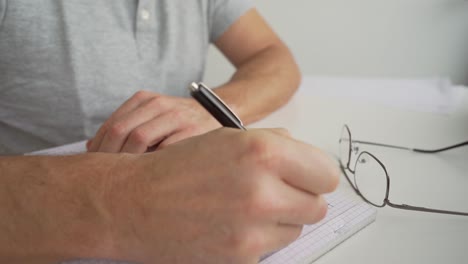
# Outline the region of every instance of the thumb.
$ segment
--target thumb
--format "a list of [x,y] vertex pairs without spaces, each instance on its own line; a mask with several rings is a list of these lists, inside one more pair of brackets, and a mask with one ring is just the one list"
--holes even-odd
[[89,139],[86,143],[86,148],[88,152],[90,148],[92,143],[92,139]]

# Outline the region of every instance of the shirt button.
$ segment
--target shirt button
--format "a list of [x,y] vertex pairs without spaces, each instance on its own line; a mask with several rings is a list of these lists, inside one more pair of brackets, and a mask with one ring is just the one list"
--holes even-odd
[[150,14],[148,10],[145,9],[141,11],[141,18],[144,20],[148,20],[150,16]]

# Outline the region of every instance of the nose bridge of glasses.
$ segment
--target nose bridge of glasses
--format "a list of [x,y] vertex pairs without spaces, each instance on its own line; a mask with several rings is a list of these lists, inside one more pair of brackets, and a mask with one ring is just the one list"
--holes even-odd
[[360,154],[361,151],[359,143],[351,141],[351,151],[350,149],[351,155],[350,160],[353,162],[359,161],[357,159]]
[[368,163],[370,157],[369,156],[370,153],[366,152],[368,151],[361,152],[358,144],[354,145],[356,146],[352,146],[352,151],[353,155],[351,155],[350,161],[354,164],[355,164],[354,168],[356,171],[356,166],[359,164],[364,164]]
[[358,143],[354,142],[352,142],[351,145],[351,150],[354,155],[357,155],[359,153],[360,149],[360,145]]

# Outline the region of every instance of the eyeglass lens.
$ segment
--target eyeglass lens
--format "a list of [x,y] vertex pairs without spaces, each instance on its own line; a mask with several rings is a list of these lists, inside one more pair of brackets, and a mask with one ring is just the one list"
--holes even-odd
[[380,164],[373,156],[366,152],[362,152],[356,160],[355,171],[354,176],[355,186],[366,200],[371,203],[377,206],[384,206],[387,192],[387,177],[385,171]]
[[367,152],[362,152],[355,160],[354,168],[350,168],[351,164],[352,144],[351,134],[349,128],[345,125],[342,130],[341,136],[339,141],[340,147],[340,161],[347,170],[351,169],[351,173],[355,177],[350,178],[351,182],[367,202],[379,207],[384,205],[387,192],[387,176],[384,169],[374,156],[373,156]]

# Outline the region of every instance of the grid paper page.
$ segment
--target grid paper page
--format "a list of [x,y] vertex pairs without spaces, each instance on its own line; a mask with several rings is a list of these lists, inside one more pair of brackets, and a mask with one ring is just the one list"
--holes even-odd
[[329,206],[327,216],[317,224],[305,226],[299,238],[288,246],[274,253],[263,258],[260,264],[285,264],[310,263],[329,251],[343,241],[375,220],[376,216],[376,209],[363,202],[352,200],[338,192],[326,195]]

